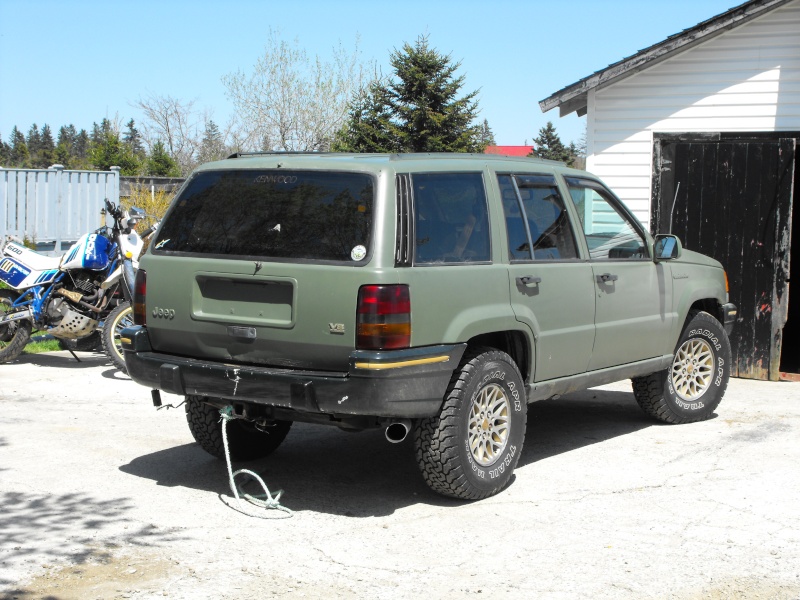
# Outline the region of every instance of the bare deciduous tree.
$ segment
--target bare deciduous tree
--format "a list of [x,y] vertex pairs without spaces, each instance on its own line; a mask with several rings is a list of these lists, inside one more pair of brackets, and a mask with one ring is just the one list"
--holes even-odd
[[270,30],[263,55],[259,58],[250,74],[239,71],[224,76],[222,80],[233,103],[242,128],[236,137],[236,144],[244,149],[296,151],[318,151],[327,149],[336,131],[341,127],[346,115],[348,103],[362,85],[366,69],[359,59],[358,40],[350,52],[340,44],[333,49],[331,61],[324,61],[318,57],[310,58],[296,39],[292,44],[281,40],[277,31]]
[[196,166],[196,154],[202,138],[202,126],[207,119],[195,112],[193,100],[185,101],[168,96],[151,95],[145,98],[140,98],[133,104],[145,114],[142,126],[143,138],[150,151],[159,140],[165,145],[169,155],[177,162],[184,177]]

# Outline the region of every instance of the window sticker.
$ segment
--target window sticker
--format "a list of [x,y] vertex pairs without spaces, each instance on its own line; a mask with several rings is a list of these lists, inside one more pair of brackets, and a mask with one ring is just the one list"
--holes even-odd
[[365,246],[361,245],[358,245],[353,248],[351,252],[351,256],[352,260],[357,261],[361,261],[366,257],[367,251]]

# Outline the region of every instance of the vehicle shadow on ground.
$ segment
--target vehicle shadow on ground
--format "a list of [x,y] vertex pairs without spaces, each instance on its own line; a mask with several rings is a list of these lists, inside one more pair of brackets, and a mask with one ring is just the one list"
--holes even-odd
[[[424,482],[416,463],[411,436],[398,445],[387,442],[382,431],[373,430],[357,433],[346,433],[330,427],[295,424],[281,447],[271,456],[257,461],[235,464],[233,469],[246,468],[260,474],[272,493],[283,488],[282,504],[295,511],[310,511],[357,517],[386,516],[406,506],[422,503],[434,506],[454,506],[464,502],[443,497],[431,491]],[[569,451],[633,432],[654,424],[640,410],[630,392],[590,390],[573,394],[558,400],[543,401],[529,405],[529,411],[526,443],[519,465],[523,466]],[[184,487],[212,492],[226,498],[231,496],[225,463],[209,456],[196,443],[189,443],[136,458],[120,468],[121,472],[156,481],[159,485]],[[187,428],[187,440],[192,440]]]
[[558,399],[536,402],[529,405],[525,445],[517,467],[540,461],[557,455],[638,431],[659,424],[644,413],[638,405],[632,392],[590,389],[568,394]]
[[110,360],[103,352],[75,352],[79,360],[76,360],[68,351],[49,352],[28,354],[22,354],[15,360],[13,364],[31,364],[46,367],[53,367],[71,369],[79,369],[95,367],[104,364],[110,364]]

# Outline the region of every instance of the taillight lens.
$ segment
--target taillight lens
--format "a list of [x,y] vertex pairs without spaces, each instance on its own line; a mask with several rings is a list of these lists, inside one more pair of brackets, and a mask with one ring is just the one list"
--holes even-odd
[[411,310],[409,289],[407,285],[367,285],[360,288],[358,297],[357,318],[357,338],[356,345],[358,349],[367,350],[400,349],[410,347],[411,339]]
[[146,297],[146,271],[140,268],[136,274],[133,292],[133,319],[135,325],[146,325],[146,309],[145,305]]

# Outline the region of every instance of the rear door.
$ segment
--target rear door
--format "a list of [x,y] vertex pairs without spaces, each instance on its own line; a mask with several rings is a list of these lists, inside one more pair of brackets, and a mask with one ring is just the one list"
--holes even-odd
[[503,205],[508,242],[510,298],[516,318],[530,327],[535,336],[535,365],[534,378],[536,382],[582,373],[588,368],[595,334],[594,330],[595,302],[591,265],[580,259],[575,234],[553,174],[500,174],[498,179]]

